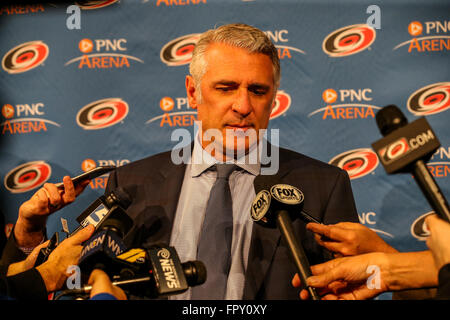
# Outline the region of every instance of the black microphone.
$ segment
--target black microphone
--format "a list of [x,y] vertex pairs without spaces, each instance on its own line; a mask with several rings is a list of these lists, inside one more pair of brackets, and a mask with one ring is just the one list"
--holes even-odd
[[101,198],[102,206],[108,207],[108,211],[104,215],[101,220],[96,223],[96,231],[92,237],[85,242],[81,254],[79,261],[79,266],[83,274],[90,274],[94,268],[99,268],[105,270],[105,272],[112,272],[121,267],[121,264],[113,263],[115,257],[121,254],[127,249],[122,240],[124,237],[133,226],[133,221],[126,213],[122,205],[128,207],[130,203],[128,194],[122,189],[115,189],[107,197]]
[[399,108],[393,105],[389,105],[378,111],[376,115],[376,121],[380,131],[385,137],[373,143],[372,146],[388,174],[403,172],[411,172],[416,182],[432,208],[445,221],[450,222],[450,211],[448,203],[427,167],[425,163],[440,146],[440,143],[426,119],[423,117],[408,124],[408,121]]
[[[97,231],[101,227],[101,223],[107,219],[112,219],[111,214],[119,207],[123,210],[127,209],[131,203],[131,199],[129,194],[133,194],[133,188],[136,186],[132,186],[125,189],[120,187],[113,190],[108,194],[101,196],[88,206],[76,219],[80,226],[73,231],[71,235],[75,234],[79,230],[90,224],[94,225]],[[122,216],[121,218],[123,223],[127,224],[126,228],[131,227],[132,223],[131,217],[127,223]]]
[[266,227],[273,227],[277,225],[288,248],[301,280],[303,286],[305,286],[313,300],[321,300],[314,288],[307,286],[306,279],[312,275],[308,259],[301,244],[296,235],[293,229],[290,213],[296,212],[300,212],[303,203],[304,197],[303,193],[297,188],[293,186],[285,184],[275,184],[268,190],[261,190],[256,196],[251,207],[251,216],[254,221]]
[[[206,281],[207,273],[204,264],[200,261],[189,261],[181,263],[175,248],[165,245],[156,245],[147,250],[136,248],[129,250],[114,258],[116,264],[122,264],[123,269],[116,272],[108,274],[112,280],[112,284],[120,287],[134,295],[144,296],[150,298],[155,298],[178,294],[185,292],[190,287],[200,285]],[[89,294],[93,287],[89,285],[78,289],[65,290],[59,297],[63,295],[82,295]]]

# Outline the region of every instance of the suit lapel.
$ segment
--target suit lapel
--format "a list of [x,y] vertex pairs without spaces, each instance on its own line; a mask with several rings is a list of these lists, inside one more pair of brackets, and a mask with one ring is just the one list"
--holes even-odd
[[151,164],[159,166],[158,175],[149,177],[145,187],[145,192],[146,196],[145,202],[146,214],[143,223],[147,225],[144,227],[145,233],[144,237],[147,244],[158,243],[164,243],[169,244],[175,215],[184,178],[186,167],[186,163],[177,165],[172,162],[171,157],[171,152],[167,152],[165,156],[157,163]]
[[[160,202],[169,221],[169,225],[172,226],[174,221],[175,214],[178,203],[179,198],[186,168],[186,164],[179,165],[171,165],[170,171],[160,172],[163,176],[164,180],[161,186],[161,191],[160,195],[161,197]],[[167,232],[164,236],[163,242],[169,243],[171,234],[171,232]]]

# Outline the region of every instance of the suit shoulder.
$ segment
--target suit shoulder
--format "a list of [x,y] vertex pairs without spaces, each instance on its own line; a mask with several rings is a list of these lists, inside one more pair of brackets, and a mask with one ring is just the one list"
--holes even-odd
[[116,171],[125,172],[137,170],[143,169],[151,171],[161,168],[160,167],[171,163],[171,151],[166,151],[148,157],[133,161],[116,169],[118,170]]
[[345,170],[317,159],[316,159],[295,151],[283,148],[280,148],[280,162],[287,166],[290,169],[302,168],[307,169],[316,169],[325,173],[334,174],[344,173],[346,174]]

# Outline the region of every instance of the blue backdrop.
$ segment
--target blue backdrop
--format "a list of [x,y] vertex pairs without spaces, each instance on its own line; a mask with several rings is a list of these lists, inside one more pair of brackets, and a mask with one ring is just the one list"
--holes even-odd
[[[120,165],[172,148],[176,143],[170,140],[171,131],[181,127],[192,129],[195,112],[188,107],[184,85],[191,53],[199,33],[218,25],[234,22],[244,22],[264,30],[277,46],[281,60],[282,78],[270,127],[280,129],[280,145],[347,169],[349,173],[361,223],[373,229],[390,244],[401,251],[425,250],[423,218],[431,209],[410,175],[387,175],[371,148],[371,143],[381,138],[374,117],[378,109],[389,104],[398,105],[410,122],[422,116],[426,117],[443,145],[429,162],[430,169],[445,195],[449,196],[450,132],[449,122],[450,92],[450,22],[448,16],[450,5],[449,1],[362,1],[220,0],[111,0],[76,2],[80,10],[79,21],[74,11],[65,12],[72,3],[21,5],[1,5],[0,10],[0,55],[3,64],[0,73],[0,145],[1,205],[8,225],[15,222],[20,204],[27,199],[45,182],[59,182],[65,174],[74,176],[94,166],[111,164]],[[77,201],[48,218],[48,234],[61,230],[60,217],[66,218],[72,231],[76,226],[75,218],[95,199],[103,193],[107,176],[95,179]],[[71,28],[78,21],[80,29]]]

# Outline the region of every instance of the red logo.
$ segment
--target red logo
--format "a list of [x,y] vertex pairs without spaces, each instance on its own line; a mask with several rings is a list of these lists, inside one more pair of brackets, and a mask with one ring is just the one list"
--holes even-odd
[[279,90],[276,95],[276,98],[274,102],[274,106],[270,115],[270,119],[274,119],[280,116],[286,112],[289,108],[291,104],[291,98],[289,94],[288,94],[283,90]]
[[17,46],[12,49],[3,57],[2,62],[2,66],[4,70],[11,74],[23,73],[32,69],[42,64],[47,58],[49,53],[49,49],[47,45],[41,41],[32,41],[30,42],[24,43]]
[[381,149],[380,148],[379,154],[383,162],[383,163],[387,164],[409,152],[410,148],[407,139],[403,137],[392,143],[386,147]]
[[331,57],[340,57],[352,55],[362,51],[370,46],[374,42],[376,35],[375,29],[365,24],[358,24],[344,27],[337,30],[328,35],[324,40],[322,45],[323,51]]
[[112,126],[120,122],[127,116],[129,108],[126,102],[119,98],[109,98],[107,99],[98,100],[83,107],[77,114],[77,124],[85,130],[97,130]]
[[27,192],[42,185],[50,178],[51,174],[51,169],[50,165],[43,161],[33,161],[21,165],[13,169],[7,173],[4,179],[4,185],[10,192],[15,193],[22,193]]
[[438,113],[447,110],[450,106],[450,82],[443,82],[429,85],[418,90],[413,93],[409,98],[407,102],[407,107],[410,112],[417,116],[424,116]]
[[361,148],[347,151],[338,155],[329,161],[329,164],[336,166],[344,170],[346,170],[351,180],[352,179],[356,179],[364,176],[374,171],[378,165],[379,161],[377,156],[375,152],[368,148]]
[[118,1],[119,0],[104,0],[100,1],[90,0],[85,0],[81,1],[77,1],[74,3],[82,9],[86,10],[97,9],[108,6]]
[[169,66],[178,66],[185,65],[191,62],[192,57],[192,53],[199,38],[200,34],[190,34],[175,39],[166,44],[161,50],[160,57],[163,62]]

